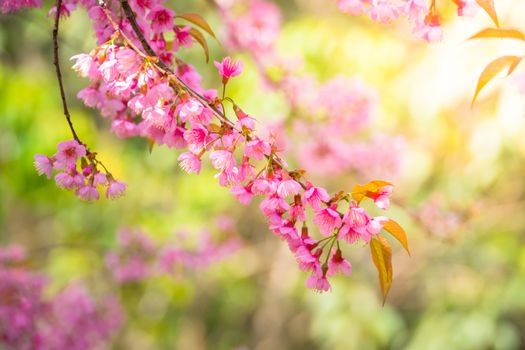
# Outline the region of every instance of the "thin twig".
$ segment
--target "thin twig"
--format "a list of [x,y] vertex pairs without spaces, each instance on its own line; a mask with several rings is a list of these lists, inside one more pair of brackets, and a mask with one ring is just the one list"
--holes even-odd
[[56,0],[56,10],[55,17],[54,26],[52,34],[53,40],[53,61],[59,86],[60,92],[63,108],[63,112],[65,116],[74,139],[79,143],[83,144],[80,140],[74,128],[71,118],[67,103],[64,89],[63,84],[61,70],[59,60],[59,56],[58,35],[59,29],[60,13],[62,4],[62,0]]

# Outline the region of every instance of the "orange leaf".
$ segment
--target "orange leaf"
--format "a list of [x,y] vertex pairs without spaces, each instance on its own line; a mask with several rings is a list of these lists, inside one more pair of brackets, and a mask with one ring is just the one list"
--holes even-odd
[[520,31],[516,29],[510,29],[490,28],[486,28],[470,37],[468,40],[484,38],[503,38],[512,39],[525,40],[525,35]]
[[206,62],[209,62],[209,50],[207,42],[203,34],[198,30],[194,28],[191,28],[190,33],[195,40],[203,47],[205,54]]
[[353,189],[351,193],[352,197],[358,202],[361,202],[364,198],[369,197],[374,194],[378,192],[382,187],[387,186],[392,186],[392,184],[386,181],[379,180],[375,180],[363,185],[356,185]]
[[391,259],[392,257],[392,250],[387,240],[381,236],[377,236],[371,239],[370,244],[372,260],[378,272],[379,281],[382,293],[383,299],[383,306],[385,302],[393,280],[393,272]]
[[216,37],[211,27],[204,18],[197,14],[191,13],[180,15],[176,17],[181,18],[182,18],[196,25],[207,32],[209,34],[214,38],[216,38]]
[[383,225],[383,229],[390,233],[393,237],[397,239],[405,249],[410,256],[410,254],[407,236],[405,230],[395,221],[391,219],[390,219]]
[[499,23],[496,11],[494,7],[494,1],[492,0],[476,0],[477,4],[484,9],[486,13],[487,13],[496,25],[498,27],[499,27]]
[[513,56],[503,56],[496,59],[487,65],[481,74],[479,78],[474,96],[471,105],[473,106],[478,95],[481,90],[496,76],[505,69],[509,68],[507,75],[510,75],[515,69],[522,59],[521,57]]

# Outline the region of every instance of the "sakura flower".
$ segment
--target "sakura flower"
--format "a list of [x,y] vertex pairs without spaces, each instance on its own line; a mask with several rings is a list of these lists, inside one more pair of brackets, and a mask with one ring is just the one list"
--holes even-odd
[[194,173],[198,174],[200,172],[201,166],[201,161],[199,157],[193,153],[191,152],[184,152],[177,158],[180,162],[179,164],[182,169],[188,173]]
[[151,21],[151,28],[154,32],[159,34],[163,32],[170,31],[172,30],[174,26],[173,21],[175,12],[161,5],[158,5],[151,9],[151,10],[146,17],[147,20]]
[[75,140],[70,140],[68,141],[60,142],[57,147],[58,151],[55,156],[56,160],[60,163],[66,165],[75,164],[78,158],[86,155],[86,151],[85,146],[81,145]]
[[38,175],[46,175],[49,180],[51,178],[52,170],[53,167],[52,160],[48,157],[44,155],[37,154],[34,158],[34,165],[37,171]]
[[273,194],[276,190],[277,187],[275,183],[266,179],[261,178],[257,178],[253,183],[252,187],[252,191],[254,194],[261,195],[266,195]]
[[79,55],[72,56],[70,60],[75,60],[75,63],[72,68],[83,77],[91,77],[97,74],[97,68],[92,56],[85,54],[77,54]]
[[321,267],[319,260],[319,255],[320,257],[321,250],[317,250],[316,253],[312,253],[310,249],[306,245],[302,244],[296,248],[295,253],[296,259],[299,265],[299,268],[303,271],[315,271]]
[[75,189],[84,184],[84,177],[75,170],[67,171],[59,173],[55,176],[55,182],[59,188],[68,189]]
[[233,155],[230,151],[222,150],[217,150],[210,153],[210,158],[212,162],[213,167],[219,170],[223,171],[227,171],[232,170],[236,163],[235,159]]
[[271,152],[271,148],[270,145],[266,142],[259,139],[254,139],[256,140],[249,141],[245,146],[244,152],[246,156],[253,158],[256,160],[262,160],[265,156],[269,156]]
[[479,7],[475,1],[467,0],[457,0],[455,1],[458,7],[457,12],[458,16],[468,17],[472,17],[475,16],[479,8]]
[[238,199],[241,204],[245,205],[249,205],[253,197],[253,194],[247,186],[235,186],[231,188],[231,193]]
[[356,242],[359,238],[368,243],[372,237],[380,232],[384,224],[388,219],[384,217],[377,217],[373,218],[369,216],[363,208],[352,205],[347,213],[343,216],[343,224],[338,237],[344,239],[351,244]]
[[330,197],[325,189],[321,187],[314,187],[308,181],[307,185],[307,189],[304,194],[304,198],[309,205],[315,210],[319,210],[323,202],[329,202]]
[[123,196],[125,193],[127,186],[127,184],[123,182],[112,179],[110,182],[106,191],[106,197],[109,199],[115,199]]
[[240,75],[243,69],[243,63],[240,61],[234,63],[230,57],[226,57],[220,62],[214,60],[214,64],[218,70],[223,80],[224,85],[230,78]]
[[347,260],[342,257],[342,253],[340,249],[334,249],[330,258],[328,261],[328,265],[327,276],[331,276],[335,275],[339,271],[346,275],[350,275],[352,270],[351,264]]
[[301,188],[300,184],[294,180],[290,179],[286,180],[284,180],[280,182],[277,188],[277,193],[281,198],[285,198],[289,196],[290,195],[296,195],[300,192]]
[[80,199],[87,201],[94,201],[99,199],[100,195],[96,187],[90,185],[86,185],[77,189],[76,194]]
[[318,225],[321,233],[325,236],[331,235],[333,231],[341,226],[342,222],[341,218],[339,214],[336,210],[338,205],[332,204],[331,206],[320,210],[316,212],[314,219],[314,223]]
[[378,208],[385,210],[390,206],[390,198],[389,198],[392,192],[393,186],[389,185],[381,187],[378,192],[372,196],[373,201],[374,201]]
[[331,286],[329,282],[326,277],[326,273],[321,268],[317,268],[308,279],[306,282],[306,286],[309,288],[316,290],[318,292],[322,292],[329,291],[331,290]]
[[182,28],[175,26],[174,31],[175,29],[175,36],[176,40],[174,43],[174,50],[177,50],[179,46],[180,47],[187,47],[185,48],[191,47],[193,42],[192,37],[190,32],[191,28],[192,27],[186,26]]

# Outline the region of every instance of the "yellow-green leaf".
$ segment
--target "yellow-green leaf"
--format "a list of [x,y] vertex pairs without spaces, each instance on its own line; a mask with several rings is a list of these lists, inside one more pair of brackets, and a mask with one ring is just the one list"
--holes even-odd
[[378,272],[379,281],[382,293],[383,299],[383,306],[385,302],[389,291],[392,284],[393,276],[392,261],[391,263],[392,254],[392,250],[387,240],[381,236],[377,236],[372,238],[370,242],[371,254],[373,262]]
[[494,7],[494,1],[492,0],[476,0],[477,4],[482,8],[485,10],[485,11],[490,17],[496,25],[498,27],[499,27],[499,23],[496,11]]
[[205,54],[206,62],[209,62],[209,50],[207,42],[204,36],[200,31],[195,28],[191,28],[190,33],[195,40],[201,45],[204,50]]
[[486,28],[475,34],[467,40],[486,38],[503,38],[512,39],[525,40],[525,35],[520,31],[516,29],[510,29],[490,28]]
[[517,56],[503,56],[496,59],[488,64],[480,75],[472,102],[473,106],[480,91],[496,76],[501,72],[507,68],[509,68],[507,76],[511,74],[520,62],[522,58]]
[[216,38],[215,34],[213,31],[211,27],[204,18],[197,14],[193,13],[188,13],[181,15],[180,15],[176,17],[182,18],[196,25],[207,32],[209,34],[213,37]]
[[395,221],[391,219],[388,219],[390,220],[383,224],[383,229],[390,233],[393,237],[397,239],[405,249],[410,256],[410,253],[408,245],[408,239],[405,230]]

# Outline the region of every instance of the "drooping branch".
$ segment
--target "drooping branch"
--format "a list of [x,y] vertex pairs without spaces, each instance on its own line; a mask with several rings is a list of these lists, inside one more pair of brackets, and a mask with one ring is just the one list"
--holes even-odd
[[59,50],[58,39],[60,16],[62,4],[62,0],[56,0],[56,10],[53,30],[52,34],[53,42],[53,61],[55,68],[56,75],[59,86],[60,93],[63,107],[63,112],[65,116],[73,137],[78,143],[83,144],[80,140],[75,130],[72,122],[70,113],[68,108],[67,101],[63,84],[61,71],[59,59]]

